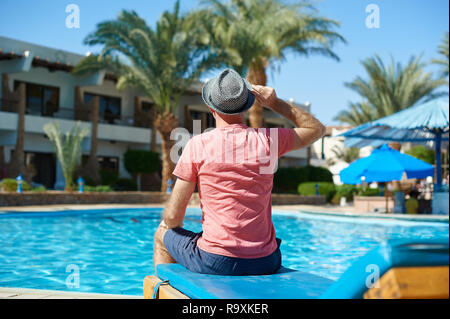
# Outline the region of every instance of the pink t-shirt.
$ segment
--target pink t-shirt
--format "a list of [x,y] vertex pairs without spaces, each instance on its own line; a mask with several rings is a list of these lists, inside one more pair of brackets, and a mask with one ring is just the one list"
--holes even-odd
[[273,172],[279,157],[293,148],[293,130],[284,128],[268,129],[257,129],[249,128],[243,124],[233,124],[192,137],[187,143],[177,164],[173,174],[182,179],[197,182],[202,212],[202,223],[203,233],[197,243],[198,247],[207,252],[226,256],[242,258],[257,258],[267,256],[274,252],[277,247],[274,228],[271,216],[271,194],[273,183]]

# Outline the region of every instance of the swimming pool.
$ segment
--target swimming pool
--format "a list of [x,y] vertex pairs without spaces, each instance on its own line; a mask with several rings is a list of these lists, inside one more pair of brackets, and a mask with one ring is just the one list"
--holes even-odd
[[[0,214],[0,286],[134,295],[142,295],[142,283],[145,276],[154,273],[152,264],[153,246],[153,234],[161,218],[162,208],[130,208],[81,211]],[[395,238],[424,238],[449,237],[449,223],[407,221],[319,216],[301,213],[274,211],[273,218],[277,236],[282,239],[281,247],[284,266],[319,275],[335,280],[359,257],[384,240]],[[188,209],[184,225],[188,229],[201,232],[201,213],[199,209]]]

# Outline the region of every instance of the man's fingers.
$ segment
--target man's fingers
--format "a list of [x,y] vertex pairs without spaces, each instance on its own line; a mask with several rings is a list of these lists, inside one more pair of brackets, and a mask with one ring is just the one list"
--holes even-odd
[[256,96],[254,97],[260,97],[261,95],[259,92],[254,89],[253,89],[249,92],[252,93],[254,95]]
[[252,85],[252,89],[259,92],[262,87],[263,86],[257,85]]

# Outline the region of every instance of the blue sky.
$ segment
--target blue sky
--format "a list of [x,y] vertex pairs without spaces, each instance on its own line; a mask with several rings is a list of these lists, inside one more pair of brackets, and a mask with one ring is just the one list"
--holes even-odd
[[[342,61],[337,62],[328,58],[319,56],[303,57],[289,54],[287,59],[277,70],[269,72],[269,84],[275,88],[279,96],[286,99],[292,98],[301,103],[308,101],[312,103],[312,112],[325,124],[337,124],[333,119],[339,111],[346,109],[349,101],[358,101],[360,97],[344,86],[344,82],[352,81],[358,75],[365,76],[360,61],[377,53],[387,62],[391,55],[397,61],[404,63],[413,55],[423,55],[423,61],[428,61],[437,56],[437,48],[443,35],[449,28],[449,5],[447,0],[370,0],[324,0],[317,3],[320,14],[341,22],[340,32],[348,41],[347,45],[337,44],[334,49]],[[38,1],[22,0],[0,0],[0,35],[82,54],[93,50],[82,43],[85,36],[94,30],[97,23],[104,20],[115,18],[121,9],[133,9],[152,26],[164,10],[172,9],[175,0],[126,0],[89,0],[73,0],[69,1],[55,0]],[[66,6],[73,3],[80,7],[80,29],[69,29],[65,27]],[[365,22],[367,14],[365,10],[368,4],[377,4],[380,10],[380,28],[370,29],[366,27]],[[181,0],[181,6],[184,11],[194,8],[199,4],[197,0]],[[430,66],[427,70],[436,72],[436,67]]]

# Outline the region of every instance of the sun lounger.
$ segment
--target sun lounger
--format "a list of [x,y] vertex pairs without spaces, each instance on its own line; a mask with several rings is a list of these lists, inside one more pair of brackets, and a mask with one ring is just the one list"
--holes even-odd
[[449,256],[448,239],[436,240],[398,240],[390,241],[370,251],[358,260],[335,282],[329,279],[315,275],[282,267],[278,273],[272,275],[256,276],[222,276],[193,273],[179,264],[167,264],[157,265],[157,276],[147,276],[144,281],[144,298],[235,299],[309,299],[313,298],[330,299],[353,298],[448,298],[449,294]]

